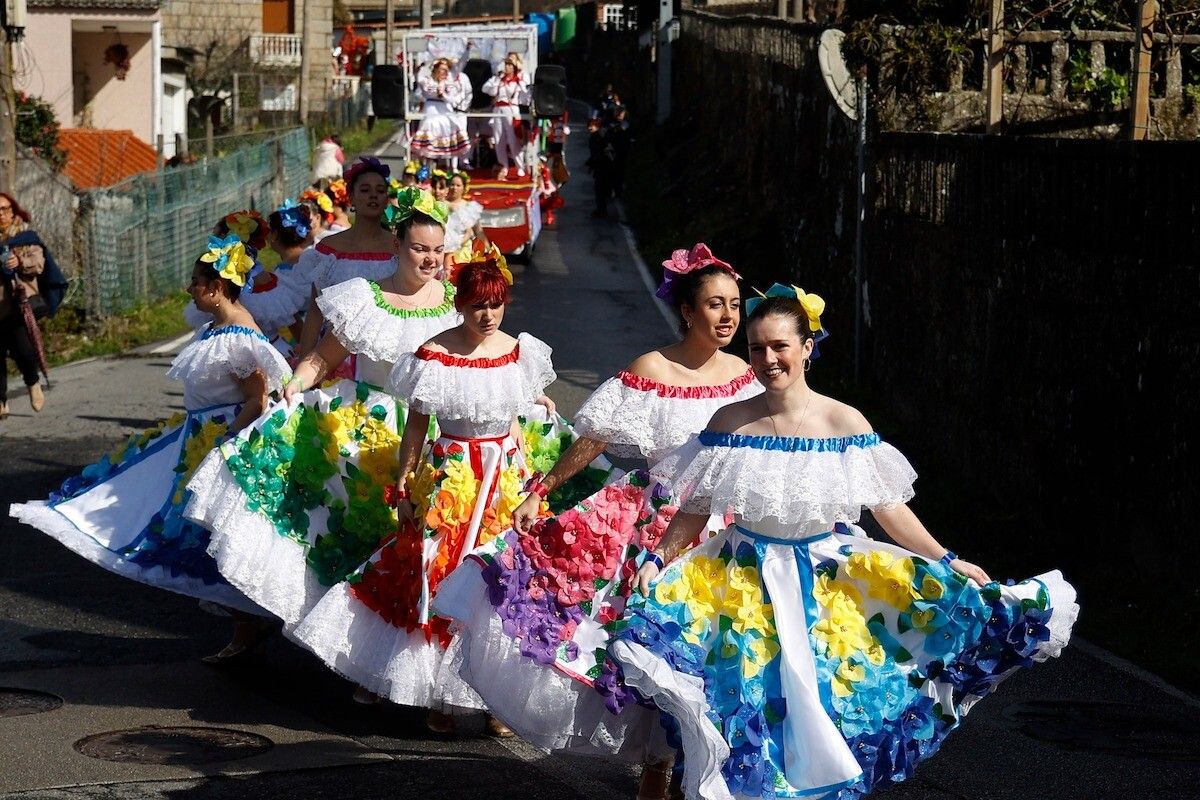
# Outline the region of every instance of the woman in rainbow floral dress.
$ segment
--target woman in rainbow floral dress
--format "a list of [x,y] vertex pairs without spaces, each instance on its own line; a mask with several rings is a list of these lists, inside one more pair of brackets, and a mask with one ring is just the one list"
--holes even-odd
[[362,157],[345,172],[345,180],[355,217],[351,229],[327,236],[300,257],[296,270],[311,298],[296,350],[299,357],[304,357],[314,349],[321,336],[326,319],[316,300],[320,292],[338,283],[357,278],[379,281],[389,278],[397,270],[395,235],[382,224],[389,202],[388,192],[390,168],[375,158]]
[[[460,323],[453,284],[439,279],[446,208],[420,189],[408,188],[401,192],[398,225],[398,270],[382,280],[355,278],[324,289],[317,299],[329,330],[316,349],[301,361],[284,390],[284,400],[271,406],[239,437],[213,452],[198,470],[186,516],[212,530],[210,550],[224,578],[284,622],[285,633],[305,615],[328,588],[347,578],[395,529],[395,513],[384,500],[385,489],[396,484],[399,474],[397,457],[407,398],[384,390],[394,364],[435,335]],[[333,366],[342,363],[348,354],[355,355],[355,378],[319,387]]]
[[745,360],[723,352],[738,328],[741,303],[737,273],[701,243],[689,250],[677,250],[664,265],[665,278],[657,296],[672,303],[679,317],[682,340],[639,357],[625,370],[601,384],[582,406],[572,425],[579,438],[514,511],[514,530],[472,553],[471,562],[444,581],[434,611],[462,622],[459,670],[497,716],[529,742],[545,749],[591,748],[596,740],[633,761],[651,755],[656,717],[627,714],[615,718],[591,686],[601,675],[607,634],[602,626],[622,613],[640,549],[660,537],[674,512],[665,489],[651,482],[644,468],[613,482],[555,519],[535,524],[542,494],[554,491],[605,450],[616,456],[654,463],[699,431],[718,408],[762,392]]
[[[398,704],[429,708],[429,728],[446,733],[454,729],[453,713],[483,707],[477,695],[448,667],[447,648],[453,643],[447,620],[430,614],[430,604],[441,583],[473,548],[508,530],[528,476],[518,418],[539,403],[552,406],[542,392],[555,378],[548,345],[525,333],[515,339],[499,329],[510,294],[511,276],[495,250],[458,267],[454,279],[462,324],[435,337],[398,361],[389,379],[392,393],[408,399],[409,411],[400,452],[400,471],[406,478],[397,498],[399,529],[349,580],[331,590],[293,632],[295,637],[333,669],[361,686]],[[429,421],[435,414],[440,431],[435,441],[426,440]]]
[[[636,593],[620,619],[612,624],[609,651],[622,679],[605,687],[616,706],[639,697],[663,711],[684,755],[683,789],[689,798],[794,797],[852,798],[910,776],[918,763],[932,754],[971,706],[1014,670],[1057,655],[1068,640],[1077,612],[1074,591],[1057,570],[1014,585],[1002,585],[937,542],[907,507],[916,475],[904,457],[881,439],[857,410],[813,391],[806,382],[824,303],[813,295],[776,285],[751,313],[747,325],[751,363],[765,394],[720,409],[704,431],[655,466],[655,474],[670,485],[681,506],[659,544],[643,556]],[[873,541],[853,525],[866,507],[896,544]],[[715,537],[687,549],[713,513],[732,516],[733,523]]]
[[154,586],[251,613],[262,611],[222,579],[212,558],[206,554],[209,532],[182,516],[190,493],[184,488],[204,457],[220,439],[238,433],[261,413],[268,393],[279,389],[290,370],[238,299],[254,261],[235,234],[223,239],[211,237],[208,251],[196,262],[189,291],[199,310],[214,318],[175,359],[167,375],[183,382],[185,411],[137,436],[63,484],[47,501],[12,505],[11,515],[47,533],[86,559],[115,573]]

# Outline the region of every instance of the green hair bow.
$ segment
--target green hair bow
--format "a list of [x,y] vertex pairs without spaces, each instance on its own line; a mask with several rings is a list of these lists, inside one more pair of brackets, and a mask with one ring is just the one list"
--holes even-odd
[[446,203],[435,200],[429,192],[416,187],[405,187],[396,194],[396,205],[389,205],[385,210],[382,220],[384,226],[392,230],[418,212],[430,217],[444,227],[449,219],[449,209]]

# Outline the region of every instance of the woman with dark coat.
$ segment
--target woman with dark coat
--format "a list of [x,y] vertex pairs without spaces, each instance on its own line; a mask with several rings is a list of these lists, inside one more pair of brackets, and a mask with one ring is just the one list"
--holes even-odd
[[28,388],[32,408],[36,413],[44,407],[45,397],[39,382],[39,367],[43,375],[47,372],[41,334],[36,319],[54,315],[65,293],[67,282],[49,250],[35,231],[29,229],[30,215],[10,194],[0,193],[0,421],[8,417],[7,392],[7,360],[10,356],[17,365]]

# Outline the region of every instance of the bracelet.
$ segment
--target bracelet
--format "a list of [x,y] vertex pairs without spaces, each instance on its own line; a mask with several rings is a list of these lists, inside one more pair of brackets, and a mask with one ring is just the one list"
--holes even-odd
[[523,490],[529,493],[538,495],[540,499],[544,500],[549,493],[549,489],[540,481],[541,473],[535,473],[526,483]]
[[653,563],[661,571],[664,567],[664,562],[662,557],[652,551],[646,550],[645,549],[644,554],[643,564],[648,563]]
[[283,385],[285,388],[293,383],[298,384],[301,391],[305,389],[303,379],[294,373],[287,378]]
[[940,563],[950,566],[951,562],[959,558],[953,551],[948,550],[939,560]]

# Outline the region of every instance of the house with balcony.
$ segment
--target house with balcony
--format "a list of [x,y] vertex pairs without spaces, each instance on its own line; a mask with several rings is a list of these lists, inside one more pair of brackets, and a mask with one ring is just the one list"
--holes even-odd
[[[333,0],[162,0],[163,44],[193,55],[187,74],[192,126],[201,127],[203,113],[214,113],[219,128],[244,128],[256,124],[279,125],[291,123],[324,111],[326,91],[332,71]],[[302,74],[306,48],[309,53],[307,74]]]

